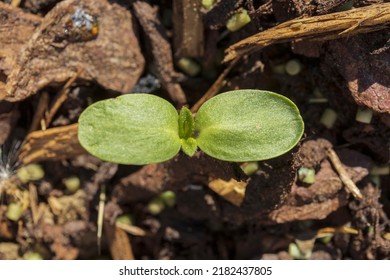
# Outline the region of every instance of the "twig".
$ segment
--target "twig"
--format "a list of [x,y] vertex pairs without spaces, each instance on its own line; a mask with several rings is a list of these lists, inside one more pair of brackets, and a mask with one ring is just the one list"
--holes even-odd
[[236,65],[240,58],[237,58],[231,62],[225,70],[221,73],[217,79],[204,95],[192,106],[191,111],[192,113],[196,113],[202,104],[217,94],[221,87],[224,85],[225,79],[227,75],[235,65]]
[[[43,119],[44,115],[48,108],[49,100],[49,96],[48,92],[44,91],[40,96],[40,98],[30,127],[29,133],[35,131],[39,129],[40,124]],[[46,128],[46,125],[44,128],[43,130],[47,129]]]
[[37,224],[39,219],[37,203],[37,192],[35,184],[29,183],[29,199],[32,216],[33,224],[35,225]]
[[360,200],[364,199],[362,194],[355,184],[351,179],[346,171],[342,165],[342,164],[339,158],[333,149],[329,149],[327,153],[329,158],[343,183],[348,191],[356,198]]
[[23,145],[20,150],[19,157],[20,163],[27,164],[34,162],[48,160],[58,160],[73,157],[81,154],[85,151],[78,142],[77,133],[78,123],[70,125],[52,128],[42,131],[35,131],[27,135]]
[[319,229],[317,232],[317,237],[328,234],[340,233],[356,235],[359,233],[356,229],[344,226],[340,226],[342,227],[337,227],[335,228],[331,227],[327,227]]
[[81,74],[83,71],[83,69],[79,69],[77,73],[71,78],[67,81],[67,82],[63,87],[63,88],[58,94],[54,103],[52,107],[45,118],[46,126],[47,127],[49,126],[51,122],[58,110],[65,101],[67,99],[70,87],[76,80]]
[[385,29],[390,21],[390,3],[381,3],[346,11],[318,16],[296,19],[285,22],[274,27],[249,37],[229,47],[226,51],[224,62],[227,62],[244,55],[252,53],[272,44],[289,42],[303,40],[330,40],[338,38],[350,36],[355,34],[372,32],[378,30]]
[[105,202],[106,202],[105,186],[106,185],[102,184],[100,189],[99,202],[98,210],[97,227],[97,237],[98,253],[100,256],[101,252],[101,242],[103,229],[104,215]]

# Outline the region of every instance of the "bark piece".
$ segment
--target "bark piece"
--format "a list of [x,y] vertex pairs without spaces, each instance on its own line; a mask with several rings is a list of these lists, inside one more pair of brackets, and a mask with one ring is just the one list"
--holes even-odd
[[180,76],[181,75],[174,70],[171,47],[168,41],[164,27],[158,18],[157,9],[153,7],[146,2],[136,1],[133,4],[134,11],[142,27],[151,49],[158,77],[161,81],[164,88],[169,94],[173,101],[179,105],[183,105],[187,103],[186,97],[180,85],[177,81]]
[[74,124],[72,125],[53,128],[43,131],[36,131],[31,133],[27,136],[24,144],[21,149],[19,157],[23,164],[28,164],[32,162],[47,160],[57,160],[69,158],[77,156],[86,152],[79,143],[77,137],[77,130],[78,124]]
[[173,16],[174,38],[175,56],[180,57],[199,57],[203,56],[204,50],[203,46],[204,46],[203,24],[200,11],[201,4],[200,1],[188,0],[173,0]]
[[312,17],[296,19],[285,22],[274,27],[249,37],[231,46],[226,50],[225,54],[224,63],[244,55],[252,53],[272,44],[289,42],[301,40],[318,40],[322,41],[334,39],[342,37],[349,37],[361,33],[366,33],[387,28],[387,24],[390,20],[390,3],[384,3],[366,7],[335,13]]
[[22,10],[0,2],[0,78],[0,85],[4,83],[7,77],[11,71],[19,52],[24,44],[28,41],[35,30],[42,22],[42,18],[35,15],[24,13]]
[[83,70],[79,80],[92,80],[109,89],[122,92],[130,91],[142,73],[144,65],[144,60],[141,54],[138,42],[132,26],[132,17],[129,11],[117,3],[104,0],[93,1],[89,0],[66,0],[58,4],[46,15],[41,24],[35,31],[31,38],[16,55],[16,59],[7,78],[5,89],[6,101],[21,101],[46,86],[64,82],[74,76],[78,71]]

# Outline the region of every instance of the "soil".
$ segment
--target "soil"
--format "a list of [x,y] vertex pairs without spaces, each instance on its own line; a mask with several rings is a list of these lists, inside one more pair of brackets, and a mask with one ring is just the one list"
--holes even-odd
[[[1,146],[0,177],[0,259],[24,259],[35,253],[46,259],[390,259],[390,253],[390,28],[390,4],[385,1],[262,0],[218,1],[208,11],[197,1],[136,1],[80,0],[46,1],[35,0],[15,1],[0,1],[0,142]],[[192,159],[181,153],[168,162],[143,166],[127,166],[104,162],[88,154],[77,142],[77,121],[81,112],[93,102],[131,92],[153,93],[167,99],[178,108],[186,104],[195,113],[201,103],[219,92],[245,88],[269,90],[285,95],[297,104],[305,123],[305,135],[294,149],[278,158],[256,163],[230,163],[213,159],[199,151]],[[234,13],[243,9],[248,11],[252,22],[235,32],[226,31],[226,22]],[[23,181],[16,175],[18,169],[37,163],[45,173],[39,179]],[[183,57],[192,59],[202,71],[192,76],[179,67],[178,61]],[[297,173],[303,167],[315,170],[315,182],[304,183]],[[358,109],[373,112],[372,120],[366,124],[355,119]],[[337,114],[333,125],[325,125],[321,120],[324,112],[330,108]],[[299,61],[300,72],[290,76],[284,68],[290,60]],[[9,210],[14,203],[21,206],[22,215],[10,220]],[[72,189],[65,183],[68,177],[79,178],[80,185]],[[162,204],[162,196],[174,192],[174,199]],[[116,218],[131,217],[131,223],[121,223]]]

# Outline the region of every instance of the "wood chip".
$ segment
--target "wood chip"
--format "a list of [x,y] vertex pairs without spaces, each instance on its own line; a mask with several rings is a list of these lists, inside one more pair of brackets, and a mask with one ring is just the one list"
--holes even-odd
[[252,53],[272,44],[290,42],[302,40],[329,40],[342,37],[346,37],[361,33],[366,33],[387,28],[387,25],[390,20],[390,3],[382,3],[354,9],[346,11],[318,16],[296,19],[285,22],[274,27],[249,37],[229,47],[226,51],[224,63],[243,56]]
[[234,179],[230,179],[229,181],[225,181],[221,179],[216,179],[211,181],[210,181],[208,185],[210,189],[217,193],[225,199],[232,203],[233,204],[238,207],[242,204],[243,200],[244,200],[246,187],[248,183],[243,181],[238,181]]
[[185,94],[180,85],[177,81],[180,76],[174,69],[171,46],[169,42],[168,42],[165,30],[158,17],[158,11],[146,2],[140,1],[135,1],[133,4],[134,11],[143,29],[151,49],[156,69],[156,74],[160,80],[164,88],[169,94],[172,100],[180,105],[185,105],[187,102]]
[[84,153],[85,151],[78,142],[77,135],[77,130],[78,124],[73,124],[71,125],[53,128],[43,131],[36,131],[27,135],[25,142],[21,149],[19,157],[23,164],[28,164],[34,162],[48,160],[60,160],[74,157]]
[[201,1],[183,0],[173,0],[173,19],[175,56],[178,57],[199,57],[203,56],[204,50],[204,28],[200,10],[201,6]]

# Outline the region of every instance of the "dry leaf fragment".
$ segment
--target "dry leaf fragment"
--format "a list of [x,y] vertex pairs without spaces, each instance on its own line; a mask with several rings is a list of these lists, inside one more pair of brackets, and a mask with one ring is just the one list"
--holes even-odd
[[133,253],[131,244],[128,236],[126,232],[122,229],[114,225],[112,225],[107,222],[104,225],[105,232],[109,245],[111,255],[114,260],[135,260]]
[[20,101],[35,93],[39,90],[48,85],[64,82],[72,77],[80,70],[84,70],[80,76],[80,80],[94,81],[109,89],[122,92],[130,91],[142,73],[144,65],[144,59],[141,53],[138,41],[133,29],[131,13],[124,7],[106,0],[67,0],[59,3],[46,15],[41,24],[35,31],[31,38],[16,55],[16,59],[7,78],[5,87],[6,101]]
[[118,222],[117,223],[116,221],[115,226],[132,235],[137,236],[145,236],[146,234],[145,230],[144,230],[141,228],[133,225],[129,225]]
[[217,179],[213,180],[208,183],[209,188],[236,206],[240,206],[245,196],[245,192],[248,182],[240,181],[238,181],[232,178],[228,181],[223,180],[221,179]]

